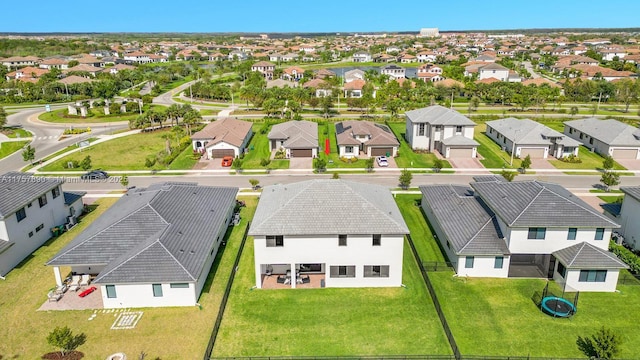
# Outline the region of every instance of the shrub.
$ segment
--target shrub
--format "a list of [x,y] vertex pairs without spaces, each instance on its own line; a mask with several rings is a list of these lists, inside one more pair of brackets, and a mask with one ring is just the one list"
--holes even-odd
[[573,154],[568,155],[570,156],[560,158],[559,160],[564,162],[571,163],[582,163],[582,160],[578,157]]
[[616,256],[630,267],[630,271],[636,274],[640,273],[640,258],[630,250],[623,246],[619,245],[612,241],[610,244],[609,248]]
[[148,156],[145,160],[145,167],[146,167],[150,168],[154,166],[156,162],[156,159],[154,158],[148,158]]
[[286,151],[284,149],[281,149],[277,150],[274,156],[275,159],[285,159],[286,157]]
[[266,166],[270,165],[271,161],[271,160],[267,158],[264,158],[260,160],[260,164],[262,167],[266,167]]

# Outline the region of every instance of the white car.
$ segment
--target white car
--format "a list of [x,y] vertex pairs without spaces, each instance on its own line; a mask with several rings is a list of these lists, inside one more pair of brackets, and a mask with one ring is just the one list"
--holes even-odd
[[388,161],[386,157],[387,156],[378,156],[377,158],[377,162],[378,166],[383,167],[388,167]]

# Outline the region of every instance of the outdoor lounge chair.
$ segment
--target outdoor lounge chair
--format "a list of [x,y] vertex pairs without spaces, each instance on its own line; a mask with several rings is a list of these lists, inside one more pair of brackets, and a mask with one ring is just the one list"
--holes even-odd
[[81,281],[79,283],[80,286],[88,286],[90,282],[90,275],[88,274],[83,274],[81,277]]
[[72,278],[71,282],[69,285],[69,290],[72,291],[77,291],[80,287],[81,276],[77,275],[73,275]]
[[48,294],[48,301],[51,302],[56,302],[61,299],[63,295],[62,293],[58,293],[54,291],[50,291]]

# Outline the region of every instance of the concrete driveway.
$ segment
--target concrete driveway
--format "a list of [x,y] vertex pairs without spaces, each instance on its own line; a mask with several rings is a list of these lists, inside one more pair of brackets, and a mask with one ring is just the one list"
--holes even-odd
[[484,169],[484,167],[480,162],[478,158],[451,158],[447,159],[443,159],[449,162],[453,168],[470,169]]
[[[392,156],[388,157],[387,156],[387,160],[388,166],[385,168],[396,168],[398,167],[394,157],[390,157]],[[374,168],[380,168],[377,161],[377,157],[375,157],[374,160]]]
[[302,157],[299,157],[295,158],[290,158],[290,162],[289,169],[312,169],[313,167],[313,158]]
[[620,160],[616,160],[619,164],[630,170],[640,170],[640,160],[630,159],[622,159]]
[[530,168],[533,169],[557,169],[548,161],[551,159],[541,159],[535,158],[537,159],[531,159],[531,164]]

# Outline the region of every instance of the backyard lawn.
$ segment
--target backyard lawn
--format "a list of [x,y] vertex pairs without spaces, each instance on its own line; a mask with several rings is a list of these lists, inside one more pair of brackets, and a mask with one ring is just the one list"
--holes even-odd
[[13,141],[9,142],[6,142],[0,143],[0,159],[1,159],[10,155],[20,150],[26,145],[30,142],[28,141]]
[[[602,169],[604,158],[598,154],[581,145],[579,148],[578,157],[583,162],[579,163],[569,163],[558,160],[549,160],[550,163],[555,167],[559,169]],[[625,170],[626,168],[614,161],[614,170]]]
[[[46,337],[55,326],[68,326],[76,333],[84,332],[88,339],[78,350],[84,353],[86,359],[103,359],[114,352],[123,352],[135,358],[142,351],[148,353],[149,358],[176,359],[192,359],[201,358],[205,351],[225,286],[247,222],[243,221],[240,226],[234,227],[228,236],[227,245],[218,255],[199,299],[200,307],[146,308],[141,310],[144,314],[134,329],[122,330],[110,330],[115,318],[115,310],[110,313],[97,312],[94,320],[88,321],[94,310],[40,312],[36,310],[46,301],[48,290],[56,285],[52,269],[43,265],[77,234],[117,200],[103,199],[98,201],[97,209],[84,218],[75,228],[37,250],[31,258],[8,274],[7,279],[0,282],[0,311],[3,315],[3,323],[12,325],[0,327],[0,354],[7,358],[36,359],[56,349],[48,345]],[[249,217],[256,204],[256,198],[244,198],[248,206],[242,210],[244,217]],[[176,334],[188,334],[176,342]],[[64,296],[76,296],[72,292]]]
[[392,288],[342,288],[265,290],[252,288],[255,284],[253,252],[253,243],[249,237],[245,247],[214,350],[213,356],[260,356],[277,355],[300,356],[375,355],[386,354],[451,354],[449,346],[408,245],[404,247],[404,272],[403,281],[406,287]]
[[[395,159],[398,168],[433,168],[434,161],[437,157],[432,153],[415,153],[405,139],[403,135],[406,130],[406,124],[403,122],[393,122],[387,123],[400,143],[398,155]],[[443,168],[451,168],[451,165],[445,160],[443,160]]]
[[[166,134],[171,134],[170,129],[150,132],[131,135],[110,140],[71,154],[60,159],[42,168],[41,171],[68,171],[73,170],[78,171],[82,168],[68,169],[66,168],[68,161],[81,161],[87,156],[91,156],[92,164],[92,168],[107,170],[149,170],[145,165],[145,159],[155,157],[157,153],[165,149],[166,140],[162,136]],[[159,169],[161,166],[157,163],[154,168]]]
[[270,131],[270,127],[266,128],[264,134],[260,133],[266,124],[254,124],[252,128],[253,132],[253,136],[247,148],[249,151],[244,157],[242,161],[242,169],[266,169],[267,167],[271,169],[289,169],[289,160],[286,159],[272,160],[268,166],[262,166],[260,163],[262,159],[269,159],[271,154],[269,148],[268,132]]
[[485,135],[486,124],[482,123],[477,126],[476,125],[474,138],[480,145],[477,150],[482,157],[480,161],[485,168],[493,169],[508,168],[519,168],[521,163],[520,159],[514,157],[513,162],[513,166],[509,166],[511,161],[510,154],[502,150],[501,146]]

